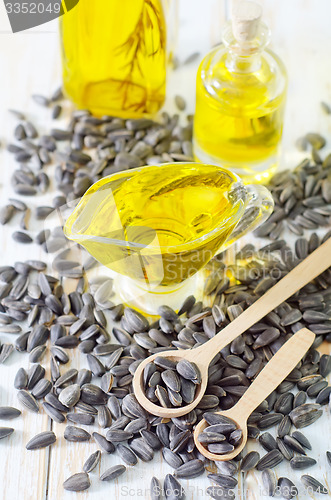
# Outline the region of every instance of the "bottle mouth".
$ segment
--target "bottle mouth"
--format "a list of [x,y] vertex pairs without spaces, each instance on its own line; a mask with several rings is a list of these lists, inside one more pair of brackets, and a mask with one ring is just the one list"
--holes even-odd
[[234,36],[232,26],[232,22],[228,21],[225,26],[223,33],[223,42],[228,49],[232,52],[244,57],[263,51],[265,47],[269,44],[270,40],[270,30],[266,24],[260,21],[256,36],[254,39],[240,43]]

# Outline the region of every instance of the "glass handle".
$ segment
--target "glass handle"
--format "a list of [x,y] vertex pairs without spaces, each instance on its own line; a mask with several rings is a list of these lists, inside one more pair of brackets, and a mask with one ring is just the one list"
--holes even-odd
[[274,205],[274,201],[271,194],[268,189],[263,186],[257,185],[249,185],[245,187],[248,197],[248,201],[243,215],[223,246],[221,250],[223,250],[233,244],[236,240],[260,226],[264,222],[266,221],[273,211]]

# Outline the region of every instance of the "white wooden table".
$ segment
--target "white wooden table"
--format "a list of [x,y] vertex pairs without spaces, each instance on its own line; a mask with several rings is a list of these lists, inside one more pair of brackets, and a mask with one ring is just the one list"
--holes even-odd
[[[88,491],[78,494],[64,491],[62,485],[65,478],[80,470],[87,456],[98,448],[94,441],[79,444],[66,442],[63,437],[64,425],[52,424],[58,440],[50,449],[29,452],[24,448],[29,439],[39,432],[50,428],[50,422],[45,413],[35,415],[23,410],[22,417],[10,422],[1,421],[0,426],[12,426],[16,429],[11,438],[0,441],[0,497],[4,500],[51,500],[112,498],[117,500],[147,498],[150,479],[153,475],[161,479],[172,470],[157,452],[153,462],[146,464],[141,461],[113,483],[101,483],[98,478],[99,468],[90,474],[92,485]],[[331,117],[323,114],[320,107],[321,99],[331,104],[331,28],[331,0],[263,0],[265,20],[272,29],[274,46],[286,64],[290,80],[284,133],[282,166],[293,167],[303,155],[294,149],[295,138],[309,131],[318,131],[330,139]],[[0,108],[0,137],[2,143],[11,140],[15,120],[5,111],[9,108],[22,109],[40,129],[50,127],[49,111],[39,107],[31,101],[30,94],[36,93],[50,94],[60,83],[59,46],[56,21],[28,31],[12,35],[2,1],[0,7],[0,73],[1,77]],[[230,2],[219,0],[180,0],[179,60],[183,60],[196,49],[203,54],[220,39],[221,27],[231,8]],[[316,425],[307,428],[305,433],[313,445],[313,451],[308,454],[319,461],[309,472],[331,488],[331,468],[326,464],[325,451],[331,449],[330,418],[329,410],[325,408],[325,414]],[[18,221],[16,217],[8,226],[0,227],[0,265],[11,264],[16,261],[36,257],[36,251],[44,261],[46,256],[33,246],[19,246],[12,241],[11,234]],[[173,94],[182,94],[188,101],[188,112],[194,112],[194,95],[196,63],[183,67],[171,75],[166,109],[174,111]],[[19,406],[13,384],[14,377],[19,367],[28,367],[28,356],[15,352],[0,369],[0,405]],[[265,498],[260,473],[249,473],[239,477],[238,498],[249,500]],[[15,164],[3,147],[0,153],[0,167],[1,171],[0,190],[1,206],[13,193],[10,186],[10,174]],[[189,500],[208,498],[204,491],[210,484],[205,475],[196,479],[182,482]],[[300,500],[311,498],[303,489],[299,479],[300,474],[289,469],[284,463],[277,467],[277,475],[291,477],[298,487]],[[121,461],[116,455],[102,455],[101,471]],[[72,359],[72,367],[84,367],[77,352]],[[42,205],[48,198],[29,199],[29,204]],[[13,337],[7,334],[0,334],[0,341],[14,341]]]

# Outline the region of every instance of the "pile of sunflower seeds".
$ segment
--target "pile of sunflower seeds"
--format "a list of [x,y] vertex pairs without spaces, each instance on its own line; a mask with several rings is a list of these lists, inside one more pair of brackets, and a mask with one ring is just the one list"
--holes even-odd
[[[35,242],[43,246],[46,252],[55,252],[61,248],[61,233],[53,234],[43,230],[34,237],[28,233],[30,216],[32,212],[36,220],[42,221],[56,209],[66,204],[78,200],[92,184],[101,178],[116,172],[137,167],[167,162],[186,161],[193,161],[192,140],[193,115],[187,115],[187,125],[183,126],[179,125],[179,114],[170,116],[165,112],[161,113],[159,122],[144,118],[127,120],[106,116],[99,118],[92,116],[90,112],[78,110],[72,112],[68,128],[62,129],[56,127],[51,129],[49,134],[39,135],[37,127],[27,119],[23,113],[11,109],[18,122],[13,133],[15,141],[7,145],[8,151],[13,154],[19,166],[13,172],[11,179],[12,187],[17,195],[31,197],[48,192],[51,183],[47,168],[55,163],[54,183],[60,194],[55,196],[49,205],[32,209],[28,207],[27,202],[20,199],[11,198],[0,210],[0,224],[7,224],[17,212],[21,214],[20,230],[13,233],[13,239],[17,242],[25,244]],[[63,99],[62,92],[58,89],[50,99],[39,95],[33,97],[40,106],[51,107],[54,120],[60,117],[58,100]],[[176,96],[175,101],[179,111],[185,108],[183,97]]]
[[[289,499],[297,487],[287,478],[276,479],[273,468],[286,459],[293,470],[306,470],[317,462],[306,454],[312,447],[300,429],[318,420],[329,400],[331,389],[326,380],[331,371],[331,357],[316,350],[323,340],[331,342],[331,271],[327,270],[218,353],[210,365],[208,386],[199,406],[181,418],[163,419],[149,414],[140,406],[132,392],[132,378],[139,363],[148,356],[164,350],[190,349],[205,343],[228,324],[331,235],[330,230],[322,237],[310,231],[330,224],[330,205],[328,190],[330,160],[319,163],[315,144],[312,157],[290,173],[276,174],[269,185],[277,203],[273,218],[257,231],[259,236],[267,236],[276,241],[260,249],[248,244],[239,251],[234,262],[225,266],[223,254],[210,261],[204,292],[206,305],[189,296],[177,313],[164,306],[158,311],[161,318],[153,322],[130,308],[112,302],[112,279],[88,276],[96,262],[83,252],[83,263],[75,256],[75,244],[63,250],[66,241],[61,226],[52,230],[43,229],[34,239],[28,232],[29,207],[20,199],[12,199],[0,212],[0,222],[6,224],[16,212],[22,213],[21,230],[13,234],[14,240],[28,243],[34,240],[50,253],[56,253],[52,274],[47,273],[46,262],[31,260],[0,267],[0,333],[17,334],[15,342],[0,344],[0,362],[4,363],[14,350],[28,353],[31,367],[27,372],[22,366],[14,379],[18,400],[24,409],[37,413],[44,410],[53,422],[66,423],[64,438],[69,441],[95,441],[100,449],[87,458],[81,471],[66,480],[64,486],[67,490],[80,491],[90,487],[90,474],[100,462],[101,452],[115,454],[127,465],[118,464],[103,472],[100,479],[110,482],[140,461],[150,461],[160,449],[164,459],[175,471],[164,479],[166,498],[184,498],[185,492],[177,479],[198,477],[207,470],[213,485],[206,492],[213,498],[233,498],[238,472],[254,469],[261,471],[261,480],[271,495],[279,491]],[[160,125],[146,120],[122,120],[111,117],[97,119],[85,111],[75,111],[68,130],[55,129],[48,135],[40,137],[23,115],[15,112],[20,124],[14,135],[19,144],[7,146],[21,166],[13,175],[13,186],[18,195],[27,196],[48,190],[49,178],[45,170],[54,161],[62,163],[55,169],[55,182],[61,193],[49,205],[36,210],[36,219],[43,220],[52,210],[81,196],[88,187],[102,176],[127,168],[159,162],[192,160],[191,138],[192,120],[188,116],[188,126],[180,127],[177,116],[162,115]],[[210,463],[195,447],[193,437],[195,425],[214,411],[229,409],[236,403],[259,372],[290,336],[305,325],[317,334],[311,349],[284,382],[251,414],[248,424],[248,436],[267,452],[262,456],[256,451],[239,455],[234,461]],[[284,240],[279,240],[280,229],[289,219],[311,233],[307,239],[300,232],[293,251]],[[25,445],[31,450],[54,445],[56,437],[52,430],[34,437]],[[86,358],[89,368],[78,370],[70,365],[72,349],[77,347]],[[304,486],[323,493],[327,488],[317,479],[304,473],[301,479]],[[0,419],[19,418],[20,410],[0,406]],[[160,498],[162,488],[158,479],[152,478],[153,499]],[[53,116],[60,112],[57,96],[42,104],[52,107]],[[42,363],[50,351],[50,381],[45,376],[45,368]],[[66,278],[75,278],[76,290],[66,293]],[[10,438],[14,428],[0,427],[0,438]],[[303,224],[298,215],[309,221],[307,208],[314,213],[313,225]],[[98,422],[98,432],[89,432],[82,428]],[[283,195],[286,183],[293,187]],[[268,430],[276,427],[276,439]],[[69,146],[65,151],[61,146],[62,142]],[[331,465],[331,455],[328,451],[327,457]]]
[[[127,307],[110,305],[108,299],[113,283],[107,278],[91,279],[91,292],[83,292],[81,279],[77,279],[78,290],[67,295],[58,278],[45,274],[45,265],[38,261],[15,265],[13,282],[6,283],[6,292],[2,297],[1,330],[16,332],[15,348],[21,352],[28,352],[32,366],[27,372],[22,366],[13,382],[18,392],[18,400],[26,410],[36,412],[45,411],[53,421],[66,423],[64,438],[70,441],[86,441],[93,439],[104,453],[115,453],[128,466],[133,466],[140,460],[149,462],[160,448],[164,459],[174,470],[174,478],[166,480],[174,485],[178,479],[196,477],[213,466],[195,448],[193,437],[194,426],[203,418],[209,419],[213,411],[229,409],[238,401],[254,378],[273,355],[293,333],[303,326],[328,325],[329,320],[322,322],[318,314],[330,308],[331,295],[321,286],[323,275],[305,287],[217,354],[210,366],[207,390],[197,408],[183,417],[164,419],[150,415],[140,406],[132,392],[132,377],[139,363],[148,356],[166,349],[193,348],[207,341],[258,298],[270,284],[270,276],[257,276],[248,283],[248,278],[233,285],[226,277],[226,269],[216,261],[211,266],[224,276],[209,295],[213,300],[213,307],[205,307],[193,297],[188,297],[178,313],[166,307],[159,308],[160,319],[151,324],[143,315]],[[297,367],[251,415],[248,422],[248,435],[267,451],[261,458],[258,452],[238,456],[234,462],[216,463],[217,470],[208,475],[214,484],[208,492],[220,499],[217,487],[227,492],[236,486],[238,469],[245,471],[255,467],[259,472],[271,469],[287,459],[294,470],[306,469],[316,462],[305,454],[311,445],[299,430],[319,419],[329,399],[331,388],[325,379],[331,371],[331,356],[320,356],[316,348],[324,338],[330,339],[330,331],[319,332],[319,326],[315,343]],[[88,474],[101,459],[98,453],[88,458],[81,471],[65,482],[65,488],[79,490],[90,486]],[[71,350],[76,346],[87,359],[89,369],[77,370],[69,366]],[[52,432],[36,436],[27,444],[28,450],[53,445],[56,439]],[[275,262],[288,271],[280,249],[272,251],[272,264],[268,269],[275,270]],[[126,471],[119,463],[115,468],[102,474],[103,480],[111,480]],[[42,361],[48,348],[51,355],[50,367],[51,379],[47,381]],[[106,317],[109,313],[115,319],[112,334],[108,332]],[[100,432],[89,432],[79,426],[91,425],[97,421]],[[6,409],[1,414],[20,416],[18,410]],[[27,319],[29,327],[22,334],[20,322]],[[13,429],[1,429],[1,437],[9,436]],[[277,426],[276,440],[267,430]],[[235,273],[236,266],[228,266]],[[309,479],[315,486],[317,480]]]
[[285,170],[275,174],[270,180],[267,187],[272,193],[275,203],[274,211],[268,220],[255,231],[255,236],[267,237],[274,241],[279,239],[286,229],[298,236],[303,236],[305,230],[316,230],[321,227],[331,226],[331,152],[323,160],[318,151],[324,147],[326,143],[324,137],[315,133],[308,133],[303,140],[312,147],[311,158],[305,158],[293,171]]
[[[165,408],[181,407],[186,405],[192,403],[195,397],[197,387],[201,382],[201,374],[196,364],[183,359],[178,362],[166,357],[157,356],[152,363],[146,365],[143,376],[146,394],[149,400]],[[160,322],[167,326],[168,332],[173,331],[174,327],[172,323],[161,316]],[[163,306],[163,311],[170,312],[173,316],[173,312],[170,308]],[[155,335],[156,337],[160,334],[156,329]],[[148,341],[151,340],[149,335]],[[177,314],[175,319],[177,320]]]

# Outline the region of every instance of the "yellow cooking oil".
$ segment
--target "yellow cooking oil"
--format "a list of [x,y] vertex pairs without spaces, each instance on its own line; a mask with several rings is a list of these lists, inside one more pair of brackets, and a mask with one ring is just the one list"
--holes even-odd
[[166,76],[166,20],[162,0],[80,0],[73,9],[60,18],[60,28],[62,43],[63,83],[65,92],[79,108],[87,109],[97,116],[112,115],[123,117],[137,117],[154,114],[159,110],[165,100]]
[[86,193],[67,221],[64,231],[67,237],[81,244],[100,262],[118,273],[151,286],[174,287],[193,275],[213,257],[227,239],[243,213],[245,205],[245,198],[235,175],[217,166],[185,163],[177,163],[158,166],[151,166],[118,173],[102,179],[93,185]]
[[[249,181],[266,182],[278,165],[282,133],[287,83],[286,71],[279,57],[266,47],[269,37],[269,30],[260,20],[258,14],[251,32],[253,15],[237,34],[234,22],[239,23],[238,18],[226,26],[222,45],[213,49],[202,61],[198,70],[196,88],[196,109],[194,125],[194,150],[195,158],[200,161],[214,163],[233,170],[245,180]],[[243,6],[250,4],[250,9],[253,2],[242,2]],[[244,37],[246,26],[247,32]]]

